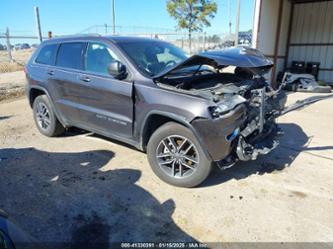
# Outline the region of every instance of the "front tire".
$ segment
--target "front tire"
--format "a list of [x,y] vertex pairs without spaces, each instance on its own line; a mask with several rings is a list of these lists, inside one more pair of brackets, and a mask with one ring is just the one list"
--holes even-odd
[[163,125],[154,132],[149,141],[147,149],[148,160],[154,173],[162,180],[172,185],[189,188],[197,186],[207,178],[212,168],[212,163],[207,157],[198,141],[190,129],[173,122],[170,122]]
[[33,112],[35,123],[37,127],[41,134],[42,134],[49,137],[53,137],[58,136],[64,133],[65,129],[58,120],[51,106],[49,98],[45,95],[40,95],[34,100],[33,105]]

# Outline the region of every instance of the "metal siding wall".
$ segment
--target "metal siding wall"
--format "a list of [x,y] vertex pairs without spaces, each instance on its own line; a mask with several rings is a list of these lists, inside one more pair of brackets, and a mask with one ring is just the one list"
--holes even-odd
[[[270,55],[270,59],[273,59],[276,34],[278,14],[279,2],[278,0],[262,0],[262,4],[260,14],[260,27],[256,27],[259,31],[257,39],[257,48],[266,55]],[[286,56],[286,46],[287,42],[288,30],[289,19],[291,8],[291,4],[289,0],[284,0],[283,6],[282,21],[280,37],[278,52],[277,56]],[[283,69],[284,58],[278,58],[276,74]],[[267,79],[271,80],[271,75],[267,75]],[[259,25],[259,21],[257,24]]]
[[274,45],[275,43],[277,22],[279,1],[275,0],[263,0],[262,3],[260,17],[260,27],[258,37],[258,46],[259,50],[265,54],[272,55],[274,52]]
[[[286,54],[287,42],[288,30],[289,20],[291,8],[291,4],[289,0],[285,0],[283,6],[283,10],[281,24],[280,37],[279,41],[278,56],[285,56]],[[277,76],[279,72],[284,70],[284,64],[285,58],[284,58],[279,57],[275,66],[276,66],[276,75],[274,76]]]
[[[294,12],[294,20],[292,26],[291,43],[333,43],[333,1],[321,1],[323,2],[312,3],[296,4]],[[324,46],[291,46],[289,54],[289,67],[293,60],[320,62],[321,63],[320,68],[333,68],[333,46],[322,45]],[[320,71],[319,79],[332,82],[333,80],[333,71]]]
[[290,1],[286,0],[285,0],[283,6],[283,11],[281,23],[281,31],[280,35],[279,48],[278,55],[280,56],[284,56],[286,55],[287,39],[288,34],[289,20],[291,8],[291,4]]
[[[262,0],[262,4],[260,14],[260,24],[259,31],[257,39],[257,47],[260,51],[266,55],[273,55],[274,53],[274,48],[276,32],[278,12],[277,9],[278,9],[279,1],[277,0]],[[271,73],[268,74],[264,76],[267,78],[270,82],[271,80]]]
[[[326,38],[328,43],[333,43],[333,2],[331,1],[330,1],[327,7],[326,23],[325,26],[325,40]],[[322,67],[325,68],[333,68],[333,46],[327,46],[325,50],[324,49],[325,58],[323,62],[324,63]],[[324,79],[331,82],[333,81],[333,72],[331,71],[331,72],[326,71],[320,73],[322,74]]]

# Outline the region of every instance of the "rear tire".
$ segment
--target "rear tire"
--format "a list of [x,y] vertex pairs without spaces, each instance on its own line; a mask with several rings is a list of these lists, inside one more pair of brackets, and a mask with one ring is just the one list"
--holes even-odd
[[147,148],[147,152],[148,160],[153,171],[160,179],[172,185],[182,187],[186,187],[188,188],[197,186],[205,180],[211,171],[212,166],[211,162],[204,152],[200,144],[191,130],[183,126],[173,122],[170,122],[163,125],[154,132],[149,141]]
[[58,120],[51,106],[49,98],[45,95],[40,95],[34,100],[33,105],[33,112],[35,123],[40,133],[48,137],[53,137],[58,136],[64,133],[65,129]]

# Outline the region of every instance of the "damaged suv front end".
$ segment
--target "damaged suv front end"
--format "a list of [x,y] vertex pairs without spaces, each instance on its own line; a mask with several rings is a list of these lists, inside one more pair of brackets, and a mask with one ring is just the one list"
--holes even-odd
[[259,155],[266,154],[278,146],[278,138],[281,133],[275,120],[284,108],[286,101],[286,94],[279,89],[274,90],[263,76],[271,70],[273,63],[257,50],[245,47],[240,47],[217,51],[207,52],[193,56],[164,73],[154,77],[160,87],[168,88],[205,98],[210,103],[208,108],[210,117],[197,117],[192,120],[191,124],[210,155],[212,161],[218,162],[219,167],[224,169],[230,167],[239,160],[244,161],[255,160]]
[[[243,161],[254,160],[260,155],[268,153],[278,145],[277,136],[281,133],[275,121],[276,117],[293,108],[284,109],[286,97],[283,91],[273,89],[264,77],[269,73],[274,64],[257,50],[245,47],[230,48],[219,51],[210,51],[188,57],[183,51],[172,44],[159,40],[140,37],[125,37],[76,36],[53,39],[43,42],[31,59],[26,68],[28,83],[27,91],[35,122],[39,131],[44,135],[49,137],[62,135],[68,127],[78,127],[133,146],[138,149],[146,152],[148,161],[154,173],[165,182],[179,187],[194,187],[202,183],[210,174],[212,167],[216,164],[223,169],[230,167],[239,160]],[[72,67],[61,48],[67,48],[74,53],[75,61],[82,62],[79,70]],[[38,60],[46,56],[52,58],[45,64]],[[80,44],[80,53],[74,51],[78,51],[77,44]],[[58,65],[57,61],[65,61]]]

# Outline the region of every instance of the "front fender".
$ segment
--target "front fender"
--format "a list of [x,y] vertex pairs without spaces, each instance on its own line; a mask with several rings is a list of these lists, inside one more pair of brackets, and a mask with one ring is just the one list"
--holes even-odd
[[144,150],[144,137],[145,131],[148,125],[149,125],[149,121],[148,120],[154,115],[158,115],[167,118],[176,122],[190,129],[197,139],[203,150],[208,159],[212,160],[212,158],[209,152],[208,152],[204,142],[202,138],[197,131],[193,126],[185,117],[169,112],[154,110],[153,110],[149,112],[148,113],[144,119],[143,125],[142,125],[140,133],[140,149]]
[[241,126],[244,122],[246,118],[245,112],[246,113],[244,105],[240,105],[233,110],[226,114],[218,118],[214,119],[196,119],[191,122],[192,127],[196,132],[198,137],[200,137],[205,149],[206,149],[213,161],[219,161],[227,157],[231,153],[233,148],[235,145],[234,141],[237,136]]

